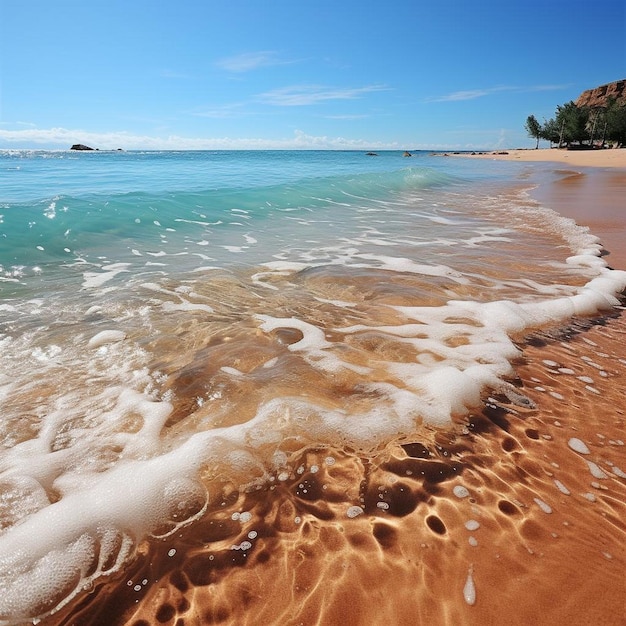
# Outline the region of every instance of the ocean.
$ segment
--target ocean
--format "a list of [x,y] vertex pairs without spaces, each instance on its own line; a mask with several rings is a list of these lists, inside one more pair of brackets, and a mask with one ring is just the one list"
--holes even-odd
[[[0,623],[129,624],[254,623],[256,595],[228,587],[240,571],[300,571],[293,555],[337,551],[336,531],[369,521],[378,549],[388,549],[394,521],[422,512],[423,527],[435,538],[451,536],[443,515],[428,512],[429,501],[446,487],[460,500],[470,493],[463,479],[473,462],[464,442],[488,427],[475,416],[486,413],[494,425],[537,406],[519,380],[526,343],[613,315],[626,286],[626,272],[610,269],[594,234],[533,199],[530,190],[563,174],[536,164],[483,161],[419,152],[291,151],[142,152],[0,151],[0,589]],[[318,584],[287,578],[285,608],[275,596],[259,623],[336,623],[318,607],[311,614],[293,610]],[[467,565],[460,578],[459,595],[470,608],[476,601],[476,569]],[[395,476],[373,486],[367,477],[383,468]],[[513,444],[502,444],[498,454],[508,456]],[[369,623],[359,612],[350,623]]]

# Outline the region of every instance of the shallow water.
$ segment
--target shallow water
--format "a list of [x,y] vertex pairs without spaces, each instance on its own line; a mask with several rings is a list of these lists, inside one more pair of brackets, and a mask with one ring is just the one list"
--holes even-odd
[[[0,623],[17,623],[58,611],[65,603],[114,597],[102,624],[131,620],[128,607],[113,617],[111,606],[131,606],[138,594],[165,593],[155,585],[177,563],[193,588],[208,588],[248,556],[268,561],[280,533],[304,532],[305,511],[318,520],[369,519],[374,511],[403,517],[461,472],[462,438],[491,393],[513,410],[532,410],[533,402],[516,382],[521,342],[533,332],[566,327],[577,319],[610,313],[626,285],[626,273],[607,269],[596,237],[529,198],[528,188],[555,175],[514,163],[479,163],[420,154],[382,153],[377,157],[342,152],[80,153],[7,152],[0,156],[1,317],[0,534]],[[391,481],[385,488],[359,483],[373,459],[390,476],[425,475],[418,484]],[[332,552],[338,530],[309,527],[309,531]],[[447,534],[440,515],[429,514],[424,522],[435,535]],[[469,598],[479,575],[466,568],[463,577]],[[393,532],[375,524],[374,537],[383,547]],[[159,619],[167,624],[179,614],[173,610]],[[269,544],[264,550],[255,548],[259,537]]]

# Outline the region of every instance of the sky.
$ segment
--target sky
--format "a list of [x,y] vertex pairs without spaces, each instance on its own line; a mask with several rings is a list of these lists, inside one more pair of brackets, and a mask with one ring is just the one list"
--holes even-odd
[[0,148],[67,149],[76,142],[103,149],[480,149],[534,147],[536,141],[527,136],[523,123],[531,113],[541,122],[554,116],[557,105],[576,99],[582,91],[626,77],[626,1],[620,0],[324,0],[0,0]]

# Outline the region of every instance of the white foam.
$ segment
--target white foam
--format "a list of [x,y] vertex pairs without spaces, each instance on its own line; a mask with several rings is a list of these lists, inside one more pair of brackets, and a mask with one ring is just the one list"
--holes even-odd
[[256,315],[257,319],[262,320],[261,329],[267,333],[280,328],[291,328],[300,331],[303,335],[302,339],[288,346],[288,349],[293,352],[312,350],[319,351],[331,346],[332,344],[326,340],[324,332],[319,328],[305,321],[294,318],[276,318],[265,315]]
[[613,466],[612,468],[612,472],[617,476],[621,478],[626,478],[626,473],[617,466]]
[[350,507],[346,512],[347,517],[350,518],[354,518],[364,513],[363,509],[359,506],[354,506]]
[[369,254],[355,254],[354,258],[369,260],[379,263],[371,267],[379,267],[388,271],[407,273],[429,276],[445,277],[454,282],[460,284],[469,284],[469,279],[456,270],[444,265],[435,265],[419,264],[412,260],[406,258]]
[[570,490],[560,481],[555,479],[554,481],[556,486],[559,491],[565,495],[570,495]]
[[552,513],[552,509],[549,504],[548,504],[544,501],[538,498],[534,498],[535,503],[540,507],[543,512],[547,514],[551,514]]
[[[130,557],[132,545],[148,533],[170,534],[182,525],[189,523],[206,508],[207,496],[200,484],[186,477],[193,465],[181,455],[179,449],[176,453],[148,460],[125,463],[103,474],[90,476],[88,487],[64,494],[60,500],[39,510],[0,536],[0,585],[3,589],[0,599],[0,614],[14,619],[29,618],[39,613],[42,600],[47,597],[64,597],[67,601],[84,585],[107,572],[103,565],[109,562],[109,569],[116,569]],[[171,526],[159,531],[166,519],[171,520]],[[95,568],[94,574],[85,576],[84,572]],[[191,500],[195,507],[188,509]]]
[[124,340],[126,337],[126,333],[122,331],[118,330],[103,330],[91,338],[88,342],[88,346],[92,348],[99,347],[106,344],[118,342]]
[[607,474],[595,463],[590,461],[586,461],[592,476],[598,479],[607,479]]
[[468,573],[465,584],[463,590],[463,596],[465,601],[468,605],[473,606],[476,602],[476,591],[475,584],[473,578],[473,567],[470,567]]
[[123,272],[128,272],[129,263],[116,263],[102,267],[106,271],[98,272],[84,272],[83,277],[84,277],[83,286],[84,289],[93,289],[101,286],[105,283],[113,279],[114,277]]
[[455,496],[461,499],[464,498],[468,497],[470,494],[466,487],[465,487],[461,485],[457,485],[453,488],[453,492]]
[[590,451],[586,444],[581,440],[577,438],[571,438],[568,442],[568,446],[573,450],[581,454],[590,454]]

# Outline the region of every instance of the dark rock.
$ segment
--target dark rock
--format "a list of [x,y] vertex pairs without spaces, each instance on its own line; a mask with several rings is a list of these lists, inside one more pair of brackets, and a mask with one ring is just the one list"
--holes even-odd
[[369,156],[378,156],[378,154],[374,152],[367,152],[366,155]]
[[87,146],[83,144],[75,144],[71,146],[71,150],[86,151],[92,151],[95,149],[94,148]]

